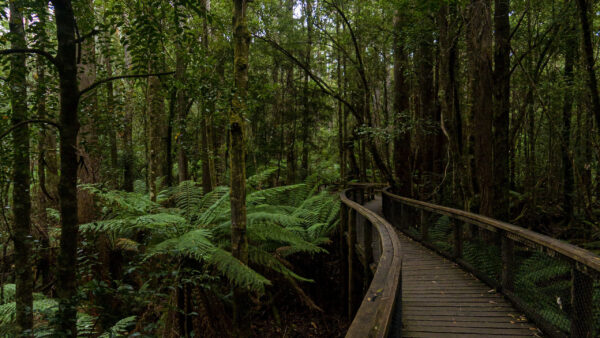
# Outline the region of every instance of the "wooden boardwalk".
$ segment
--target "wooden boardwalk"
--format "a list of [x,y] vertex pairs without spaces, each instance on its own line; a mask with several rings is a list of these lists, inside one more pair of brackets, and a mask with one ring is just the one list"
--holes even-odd
[[[403,337],[507,337],[542,336],[540,331],[499,294],[469,273],[464,271],[456,264],[442,257],[409,238],[397,230],[401,244],[402,256],[402,303]],[[382,216],[380,195],[364,206]]]

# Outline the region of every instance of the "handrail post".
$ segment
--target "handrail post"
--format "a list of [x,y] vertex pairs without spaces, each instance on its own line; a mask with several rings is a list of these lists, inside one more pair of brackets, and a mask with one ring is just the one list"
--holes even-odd
[[363,267],[363,289],[366,294],[367,289],[370,283],[372,273],[370,269],[370,264],[373,260],[373,250],[372,229],[372,225],[368,219],[365,219],[363,226],[363,231],[362,235],[363,241],[362,245],[364,250],[364,255],[365,263]]
[[421,209],[420,212],[420,217],[421,237],[421,241],[424,242],[428,242],[429,238],[429,226],[425,212],[425,211]]
[[502,270],[501,281],[501,285],[503,290],[512,291],[514,290],[514,243],[512,239],[508,238],[506,233],[504,231],[500,231],[501,241]]
[[355,210],[349,207],[348,238],[348,280],[348,314],[349,318],[353,318],[354,312],[354,296],[355,292],[354,277],[354,256],[356,237],[355,229],[357,216]]
[[571,321],[571,337],[592,337],[593,309],[592,310],[593,300],[593,279],[589,276],[580,271],[574,266],[572,269],[572,280],[571,299],[573,311]]
[[456,220],[452,220],[454,231],[454,235],[453,242],[454,240],[453,250],[453,254],[454,258],[462,258],[463,246],[463,231],[462,222]]
[[[348,218],[349,208],[345,203],[341,203],[340,214],[340,219],[339,232],[340,240],[339,244],[340,248],[340,257],[345,257],[347,245],[347,233],[349,217]],[[348,260],[342,259],[342,279],[343,285],[347,285],[348,267]],[[347,299],[346,287],[342,287],[341,301],[343,305]]]

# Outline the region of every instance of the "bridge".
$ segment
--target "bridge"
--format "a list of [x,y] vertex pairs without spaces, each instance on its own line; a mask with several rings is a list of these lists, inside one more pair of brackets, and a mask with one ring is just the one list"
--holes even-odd
[[345,261],[347,313],[353,320],[346,337],[532,337],[600,337],[600,257],[583,249],[520,227],[476,214],[395,195],[381,184],[353,184],[339,195],[342,203],[339,234]]

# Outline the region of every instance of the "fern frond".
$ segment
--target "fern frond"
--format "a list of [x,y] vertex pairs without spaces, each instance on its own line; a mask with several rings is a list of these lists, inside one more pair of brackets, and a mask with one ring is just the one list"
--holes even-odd
[[249,247],[249,259],[251,263],[258,265],[281,274],[292,278],[300,281],[309,282],[314,282],[314,280],[305,278],[296,274],[292,270],[287,267],[270,253],[264,251],[254,247]]
[[120,320],[116,323],[108,330],[98,337],[101,338],[110,338],[124,336],[128,333],[129,328],[135,325],[136,321],[136,316],[130,316]]

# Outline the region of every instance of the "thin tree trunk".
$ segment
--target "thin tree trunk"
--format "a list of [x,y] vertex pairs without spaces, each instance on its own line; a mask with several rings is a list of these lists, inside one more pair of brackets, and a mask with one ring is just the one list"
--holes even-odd
[[394,121],[395,129],[401,131],[394,136],[394,152],[393,154],[395,167],[396,185],[394,188],[398,194],[409,197],[411,196],[411,183],[410,142],[410,134],[406,128],[410,122],[409,101],[409,90],[407,80],[405,74],[408,61],[401,37],[403,26],[401,15],[398,10],[394,16],[394,40],[393,44],[394,52],[394,87],[393,91]]
[[[31,235],[31,205],[30,188],[29,127],[25,125],[12,131],[14,156],[13,161],[13,212],[14,221],[13,232],[14,236],[13,240],[15,253],[16,311],[16,331],[25,336],[32,335],[33,321],[33,277],[31,253],[33,239]],[[27,119],[27,81],[26,54],[16,54],[11,56],[10,63],[10,88],[12,113],[11,120],[12,125],[16,125]],[[14,1],[9,1],[10,13],[9,23],[11,47],[17,49],[26,48],[25,33],[23,23],[23,17],[20,6]]]
[[479,188],[480,204],[479,214],[492,216],[493,200],[493,141],[492,137],[493,115],[492,99],[493,95],[492,56],[491,0],[471,0],[470,9],[470,15],[467,30],[468,36],[467,40],[471,82],[472,108],[474,147],[476,166],[476,175]]
[[563,104],[562,117],[563,123],[561,149],[562,159],[563,198],[565,222],[568,225],[573,216],[573,205],[574,183],[573,169],[571,152],[571,144],[570,140],[571,134],[571,121],[573,101],[574,64],[577,47],[576,29],[570,24],[566,31],[565,52],[565,64],[564,71],[565,87],[563,93]]
[[78,111],[79,94],[77,78],[77,71],[75,25],[75,18],[70,0],[53,0],[58,44],[57,59],[60,77],[60,153],[61,173],[59,187],[61,226],[60,252],[58,257],[57,280],[57,295],[60,302],[56,316],[56,324],[55,335],[66,337],[77,337],[76,318],[78,301],[77,296],[77,251],[78,229],[77,182],[77,156],[76,152],[77,136],[79,130]]
[[594,66],[595,64],[592,41],[592,31],[593,23],[589,17],[589,5],[587,0],[577,0],[582,30],[583,46],[584,59],[588,77],[587,80],[592,100],[592,105],[593,113],[595,117],[597,126],[600,128],[600,97],[598,92],[596,75]]
[[[246,108],[248,81],[248,76],[250,35],[247,22],[247,0],[234,0],[233,17],[234,57],[234,75],[235,91],[232,101],[229,119],[230,141],[230,159],[231,191],[230,195],[231,211],[231,240],[232,254],[244,264],[248,264],[248,240],[246,234],[246,180],[244,130],[244,112]],[[249,323],[241,317],[245,314],[243,305],[244,301],[240,290],[234,289],[234,319],[240,334],[245,335],[248,331],[244,328],[249,328]]]
[[510,102],[510,36],[511,32],[509,19],[510,5],[510,0],[495,0],[495,7],[494,21],[495,31],[495,53],[494,60],[495,64],[494,75],[494,133],[493,137],[494,141],[494,149],[493,153],[494,163],[494,201],[493,216],[498,219],[508,221],[509,215],[509,191],[510,179],[509,160],[510,156],[509,151],[509,124]]

